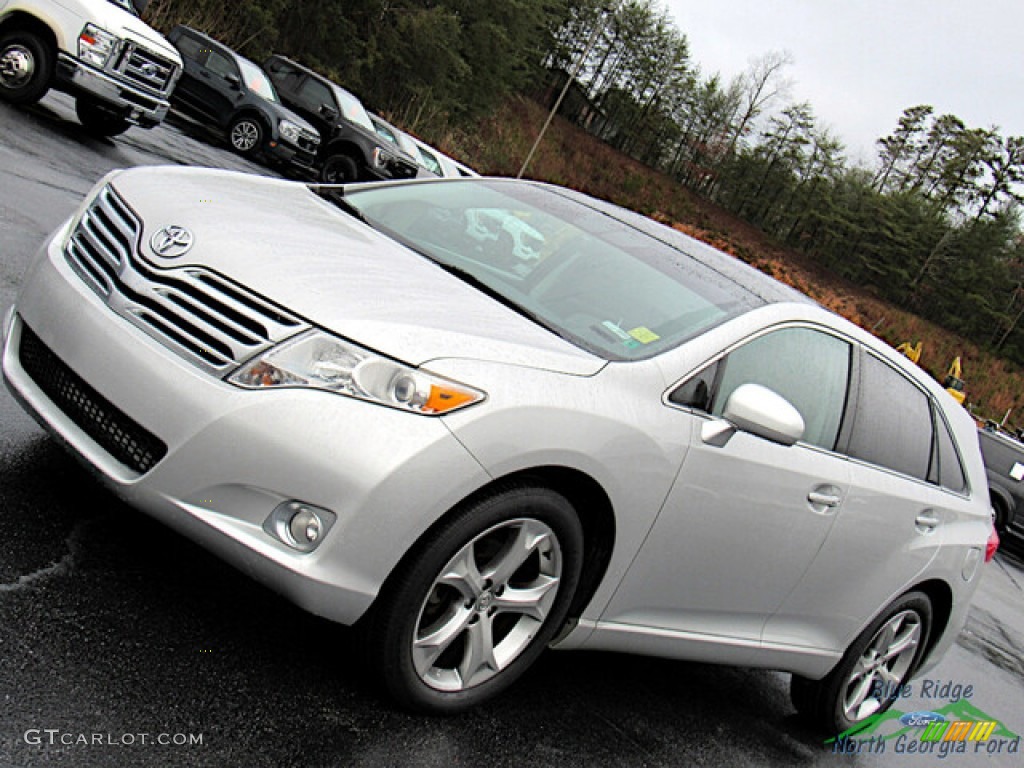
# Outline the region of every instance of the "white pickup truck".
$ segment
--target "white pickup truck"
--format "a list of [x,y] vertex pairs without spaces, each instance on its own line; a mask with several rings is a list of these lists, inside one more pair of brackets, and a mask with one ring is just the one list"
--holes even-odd
[[149,0],[0,0],[0,99],[20,105],[37,101],[52,87],[75,95],[77,113],[84,127],[95,135],[110,136],[124,132],[132,123],[148,129],[162,121],[169,107],[168,98],[182,70],[181,58],[173,46],[140,19],[139,11]]

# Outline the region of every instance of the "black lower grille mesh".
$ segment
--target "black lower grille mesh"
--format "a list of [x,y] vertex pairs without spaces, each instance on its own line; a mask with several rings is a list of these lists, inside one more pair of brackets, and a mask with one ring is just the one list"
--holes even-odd
[[120,462],[140,473],[145,473],[163,458],[167,451],[166,445],[123,413],[85,382],[58,358],[31,329],[23,325],[19,355],[22,367],[48,397],[81,429]]

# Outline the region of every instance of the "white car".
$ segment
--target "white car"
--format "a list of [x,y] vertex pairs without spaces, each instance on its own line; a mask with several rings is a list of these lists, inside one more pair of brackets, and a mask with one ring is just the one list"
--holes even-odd
[[[985,474],[973,421],[933,380],[875,338],[733,258],[640,216],[565,189],[512,179],[434,180],[323,187],[202,169],[160,168],[117,172],[104,179],[42,249],[4,323],[3,376],[16,398],[123,498],[199,542],[312,612],[358,628],[389,692],[408,707],[444,712],[463,710],[501,691],[547,648],[622,651],[791,671],[796,709],[831,731],[841,731],[888,706],[904,681],[935,664],[954,642],[994,544]],[[466,213],[497,210],[544,235],[543,253],[529,260],[476,248]]]

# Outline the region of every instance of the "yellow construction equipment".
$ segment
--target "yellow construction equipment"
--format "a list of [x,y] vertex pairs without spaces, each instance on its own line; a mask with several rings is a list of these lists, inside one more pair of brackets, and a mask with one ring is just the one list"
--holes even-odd
[[962,373],[961,360],[959,356],[953,360],[943,384],[949,394],[959,403],[963,405],[965,398],[965,384],[961,377]]
[[897,347],[897,351],[904,355],[909,359],[916,364],[919,363],[923,346],[923,342],[919,340],[915,346],[913,346],[908,342],[904,342]]

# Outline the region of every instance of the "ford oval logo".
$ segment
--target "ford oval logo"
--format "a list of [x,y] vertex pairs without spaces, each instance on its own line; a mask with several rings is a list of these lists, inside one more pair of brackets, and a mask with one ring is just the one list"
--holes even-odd
[[909,727],[924,727],[933,722],[945,722],[945,717],[941,714],[930,711],[918,711],[909,713],[900,716],[900,723]]
[[150,242],[151,246],[156,254],[164,258],[172,259],[184,256],[192,247],[194,240],[192,233],[184,227],[173,225],[163,228],[154,234]]

